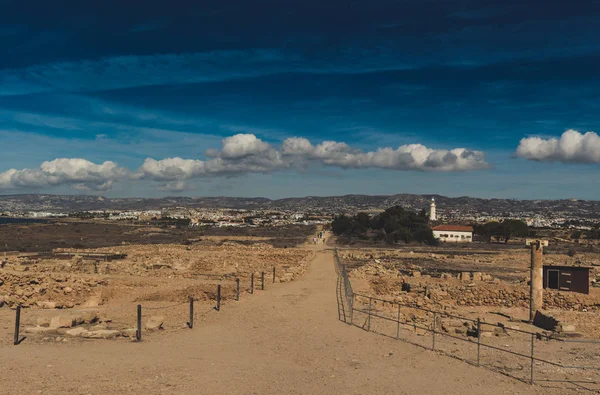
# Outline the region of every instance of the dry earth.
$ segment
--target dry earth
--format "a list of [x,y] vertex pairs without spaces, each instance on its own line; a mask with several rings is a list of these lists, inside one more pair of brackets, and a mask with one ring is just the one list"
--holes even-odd
[[[321,251],[313,260],[307,273],[291,283],[273,285],[268,291],[243,296],[242,301],[228,303],[221,311],[208,314],[191,330],[155,333],[140,343],[100,340],[88,340],[72,343],[37,343],[25,341],[18,346],[7,345],[5,340],[0,345],[0,366],[4,367],[0,380],[1,392],[9,394],[52,394],[133,393],[156,394],[162,393],[303,394],[499,394],[564,393],[564,390],[533,387],[492,372],[394,340],[368,333],[339,321],[336,297],[336,277],[331,251]],[[13,316],[4,308],[0,313],[1,326],[6,329],[13,325]]]

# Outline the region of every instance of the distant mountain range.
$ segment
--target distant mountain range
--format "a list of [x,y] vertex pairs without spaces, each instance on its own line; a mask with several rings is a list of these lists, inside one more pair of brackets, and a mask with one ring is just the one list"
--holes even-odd
[[600,218],[600,202],[571,199],[552,200],[485,199],[469,197],[450,198],[438,195],[425,195],[403,194],[384,196],[354,195],[323,197],[304,197],[279,199],[231,197],[176,197],[154,198],[111,198],[83,195],[21,194],[23,195],[0,195],[0,212],[39,211],[62,212],[72,212],[92,210],[148,210],[180,207],[195,208],[218,208],[308,211],[331,213],[352,212],[363,210],[381,210],[396,205],[400,205],[415,209],[428,209],[431,198],[435,198],[439,211],[445,214],[505,216],[520,215],[539,215],[545,218],[570,217],[583,218]]

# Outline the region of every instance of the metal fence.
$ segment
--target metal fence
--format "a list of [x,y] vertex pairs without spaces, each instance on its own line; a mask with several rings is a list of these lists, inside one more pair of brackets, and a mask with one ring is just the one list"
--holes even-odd
[[600,391],[600,342],[587,340],[563,339],[543,333],[531,332],[520,329],[517,323],[510,325],[485,322],[480,319],[472,319],[451,314],[353,292],[346,266],[342,262],[336,249],[335,254],[335,263],[338,276],[338,291],[339,319],[346,323],[382,335],[441,353],[479,367],[483,367],[531,384],[596,391]]
[[[15,320],[13,344],[18,345],[27,339],[27,335],[34,335],[38,332],[26,331],[31,328],[24,327],[22,318],[27,318],[31,321],[40,316],[55,314],[60,311],[65,319],[73,319],[73,322],[77,321],[77,314],[86,314],[94,312],[106,315],[111,312],[127,313],[127,318],[123,323],[136,331],[130,335],[138,342],[142,341],[143,326],[142,321],[147,315],[157,311],[164,311],[175,312],[175,316],[185,318],[180,322],[178,317],[173,324],[176,327],[186,326],[190,329],[194,329],[194,324],[212,311],[221,311],[222,305],[222,284],[215,284],[216,290],[214,299],[207,301],[210,306],[199,312],[194,306],[199,300],[189,295],[188,301],[161,306],[157,306],[149,302],[143,305],[124,307],[99,306],[91,308],[67,309],[26,309],[19,305],[15,309]],[[277,272],[274,266],[271,271],[265,272],[238,273],[239,277],[235,277],[235,287],[227,297],[233,296],[234,301],[239,301],[242,291],[252,295],[258,290],[266,290],[269,283],[275,284]],[[63,332],[72,327],[48,328],[48,332],[39,331],[40,334],[49,334],[54,330],[63,329]],[[121,336],[128,337],[124,335],[130,329],[120,329]],[[242,289],[242,278],[247,288]],[[80,326],[84,322],[80,322],[73,326]],[[187,320],[183,326],[183,320]],[[136,321],[132,325],[131,321]]]

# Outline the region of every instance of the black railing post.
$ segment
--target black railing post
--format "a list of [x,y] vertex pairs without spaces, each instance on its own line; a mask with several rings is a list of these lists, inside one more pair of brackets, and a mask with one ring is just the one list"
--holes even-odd
[[530,384],[533,385],[534,383],[534,350],[535,338],[535,334],[532,333],[531,336],[531,363],[530,380]]
[[15,325],[14,340],[14,345],[18,345],[20,342],[19,334],[20,328],[20,323],[21,307],[19,304],[16,309]]
[[219,311],[220,311],[221,303],[221,285],[219,284],[217,288],[217,301],[216,310]]
[[437,313],[434,312],[434,321],[432,339],[432,350],[435,351],[436,335],[438,319]]
[[477,365],[479,368],[480,364],[480,360],[481,332],[481,321],[479,317],[477,320]]
[[368,331],[370,331],[371,327],[371,315],[372,303],[372,299],[373,298],[369,297],[369,301],[368,318]]
[[137,342],[141,342],[142,338],[142,306],[138,304],[137,309],[137,325],[136,338]]
[[265,280],[265,274],[263,271],[261,274],[261,290],[264,290]]
[[401,312],[401,307],[400,303],[398,303],[398,307],[397,322],[397,330],[396,339],[399,339],[400,330]]
[[251,275],[250,293],[251,294],[255,293],[254,292],[254,271]]
[[240,293],[240,279],[238,278],[236,278],[236,287],[235,300],[238,301],[239,301]]
[[190,318],[189,316],[189,321],[188,325],[191,330],[193,328],[194,320],[194,300],[192,296],[190,296],[189,299],[189,312]]

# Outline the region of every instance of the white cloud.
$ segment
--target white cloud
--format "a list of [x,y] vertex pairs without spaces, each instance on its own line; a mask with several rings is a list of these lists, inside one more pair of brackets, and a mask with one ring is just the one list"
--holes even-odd
[[148,158],[137,172],[137,177],[159,181],[181,181],[194,178],[217,176],[235,176],[250,173],[265,173],[288,168],[301,168],[313,162],[344,168],[372,168],[427,171],[465,171],[489,168],[483,152],[460,148],[449,150],[434,150],[418,144],[404,145],[397,148],[382,148],[372,152],[365,152],[351,147],[346,143],[326,141],[314,146],[307,138],[295,137],[286,139],[279,150],[251,134],[238,134],[222,140],[222,150],[212,149],[207,151],[208,160],[183,159],[178,157],[159,160]]
[[515,154],[518,157],[538,161],[558,161],[566,163],[600,163],[600,136],[594,132],[581,133],[575,130],[566,130],[559,139],[555,138],[544,139],[539,137],[535,137],[523,138],[520,142]]
[[222,140],[222,150],[210,149],[205,153],[210,159],[205,160],[189,159],[184,159],[177,157],[158,160],[151,158],[147,158],[144,163],[136,173],[136,177],[161,181],[184,180],[195,178],[218,176],[235,176],[250,173],[265,173],[291,166],[283,159],[281,153],[269,144],[264,142],[251,134],[238,134]]
[[462,171],[484,169],[489,167],[485,160],[483,152],[459,148],[448,150],[434,150],[418,144],[404,145],[397,148],[380,148],[375,151],[364,152],[341,142],[327,141],[314,145],[307,139],[296,137],[287,139],[277,148],[251,134],[239,134],[223,139],[221,149],[214,149],[207,151],[205,160],[175,157],[162,159],[146,158],[140,168],[133,172],[110,161],[98,164],[79,158],[59,158],[42,164],[39,169],[10,169],[0,174],[0,189],[39,188],[62,185],[70,185],[75,189],[89,191],[103,191],[111,189],[116,181],[125,179],[136,180],[149,180],[159,182],[158,188],[165,191],[181,191],[186,188],[185,180],[214,177],[231,177],[254,173],[268,173],[285,169],[302,169],[313,163],[325,166],[332,166],[347,169],[370,168],[401,170],[434,171]]
[[72,185],[75,189],[88,191],[92,190],[97,191],[102,191],[110,189],[115,181],[125,178],[129,172],[126,169],[119,167],[116,163],[109,161],[100,164],[96,164],[87,160],[79,158],[58,158],[52,161],[47,161],[43,162],[39,169],[10,169],[0,174],[0,189],[38,188],[68,184]]
[[419,144],[402,145],[396,149],[387,147],[368,152],[351,148],[348,144],[331,141],[325,141],[315,146],[306,139],[302,138],[291,138],[283,142],[282,149],[283,154],[298,157],[303,157],[309,160],[319,160],[328,165],[346,168],[376,168],[402,170],[437,171],[463,171],[484,169],[490,167],[485,161],[485,156],[483,152],[470,150],[463,148],[458,148],[450,150],[439,150],[431,149]]

